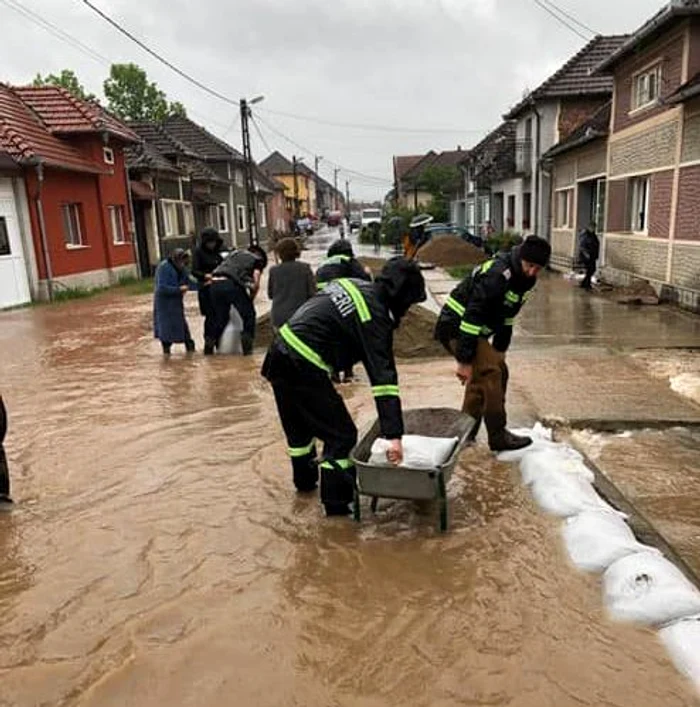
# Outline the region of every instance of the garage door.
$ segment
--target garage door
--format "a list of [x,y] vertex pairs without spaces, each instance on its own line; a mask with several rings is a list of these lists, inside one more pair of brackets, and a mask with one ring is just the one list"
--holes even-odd
[[11,181],[0,179],[0,309],[19,305],[30,301],[30,293],[25,259],[20,234]]

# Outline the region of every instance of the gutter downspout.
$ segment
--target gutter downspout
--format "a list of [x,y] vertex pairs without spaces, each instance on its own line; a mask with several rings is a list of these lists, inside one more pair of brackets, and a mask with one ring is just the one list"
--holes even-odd
[[38,185],[37,194],[35,198],[37,210],[41,242],[42,246],[42,252],[46,269],[46,274],[48,298],[50,302],[53,301],[53,277],[52,266],[49,252],[45,220],[42,199],[42,192],[44,177],[43,164],[39,163],[36,168],[37,172]]
[[531,106],[537,120],[536,133],[535,158],[536,162],[535,167],[535,212],[533,222],[534,226],[533,231],[534,235],[540,235],[539,231],[540,209],[540,194],[541,184],[540,161],[541,139],[541,115],[537,109],[535,101],[532,101]]

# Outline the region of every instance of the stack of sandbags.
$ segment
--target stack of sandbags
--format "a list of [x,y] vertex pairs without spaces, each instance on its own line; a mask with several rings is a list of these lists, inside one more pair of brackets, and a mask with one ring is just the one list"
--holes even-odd
[[569,557],[574,565],[581,570],[603,573],[603,596],[608,613],[614,620],[629,621],[660,629],[660,636],[677,668],[691,679],[700,690],[700,591],[660,552],[639,542],[625,520],[626,516],[613,508],[599,496],[593,485],[595,477],[580,454],[568,446],[554,441],[550,430],[538,425],[532,430],[518,430],[517,434],[527,434],[534,440],[531,446],[517,452],[498,455],[502,461],[519,461],[523,484],[528,487],[539,507],[546,512],[564,519],[562,534]]

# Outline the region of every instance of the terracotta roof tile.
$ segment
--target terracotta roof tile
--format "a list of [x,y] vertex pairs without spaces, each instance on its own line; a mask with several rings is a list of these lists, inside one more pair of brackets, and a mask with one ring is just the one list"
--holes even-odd
[[593,74],[594,69],[628,41],[629,35],[598,36],[593,39],[542,84],[528,95],[504,116],[506,120],[516,118],[528,105],[533,100],[551,98],[602,95],[612,94],[613,84],[612,76]]
[[138,142],[138,137],[122,123],[95,102],[78,99],[65,89],[53,86],[31,87],[13,87],[14,91],[28,107],[34,111],[50,132],[57,134],[96,133],[105,132],[125,142]]
[[171,116],[164,121],[162,125],[165,131],[193,151],[198,157],[209,160],[228,160],[243,161],[243,155],[237,150],[228,144],[188,118],[180,116]]
[[409,170],[410,170],[426,156],[424,155],[410,155],[406,156],[394,156],[394,164],[395,178],[400,181]]
[[18,164],[27,165],[42,163],[51,166],[98,173],[107,171],[103,167],[87,159],[76,149],[52,134],[35,113],[27,107],[16,91],[0,83],[0,148],[8,153]]

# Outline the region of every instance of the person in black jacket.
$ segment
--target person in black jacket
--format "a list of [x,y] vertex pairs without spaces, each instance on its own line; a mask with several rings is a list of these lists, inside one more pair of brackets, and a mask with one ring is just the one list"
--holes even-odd
[[3,444],[7,430],[7,416],[6,409],[1,395],[0,397],[0,510],[4,507],[8,508],[12,506],[13,502],[10,496],[10,480],[8,464]]
[[579,259],[585,269],[585,275],[584,279],[581,283],[580,287],[587,290],[592,290],[592,278],[595,273],[600,251],[600,244],[599,239],[595,231],[595,223],[591,223],[587,228],[583,230],[579,236]]
[[393,331],[412,304],[425,300],[425,283],[417,265],[402,258],[394,258],[388,262],[374,283],[353,279],[340,279],[329,283],[324,290],[303,305],[281,329],[270,347],[262,367],[262,375],[271,382],[279,414],[285,433],[292,465],[294,484],[299,492],[310,492],[316,488],[319,476],[314,439],[322,440],[324,444],[323,456],[320,464],[321,500],[328,515],[348,515],[353,497],[355,472],[349,454],[357,440],[357,430],[341,398],[330,381],[330,372],[362,360],[370,379],[379,417],[382,436],[392,442],[388,457],[392,463],[400,463],[403,456],[401,440],[404,431],[397,373],[393,353]]
[[211,298],[211,284],[213,271],[220,265],[223,259],[220,252],[223,244],[223,240],[215,228],[209,227],[201,231],[200,242],[193,255],[191,272],[198,282],[198,296],[200,313],[205,318],[204,327],[205,353],[207,351],[208,332],[212,331],[214,313]]
[[531,438],[514,435],[506,429],[505,399],[508,379],[508,370],[504,356],[510,345],[515,317],[530,296],[540,272],[549,262],[551,248],[548,241],[532,235],[523,244],[480,265],[453,290],[441,312],[436,326],[435,337],[457,360],[456,376],[466,387],[463,410],[477,421],[470,435],[475,438],[483,417],[486,424],[490,448],[494,451],[516,450],[528,446],[532,442]]
[[244,355],[252,355],[256,324],[256,314],[253,302],[259,290],[262,272],[267,265],[267,256],[264,250],[258,246],[252,245],[246,250],[235,250],[212,272],[211,299],[214,316],[211,329],[208,333],[205,354],[211,355],[230,319],[230,310],[232,306],[236,308],[243,323],[243,330],[241,336],[241,344]]
[[[341,278],[353,278],[371,281],[371,273],[355,258],[352,244],[347,240],[341,239],[332,243],[327,252],[327,258],[319,267],[316,274],[317,288],[323,290],[329,282]],[[347,383],[352,382],[354,377],[353,366],[348,366],[343,372],[343,380]],[[332,382],[341,383],[340,372],[336,370],[332,374]]]

